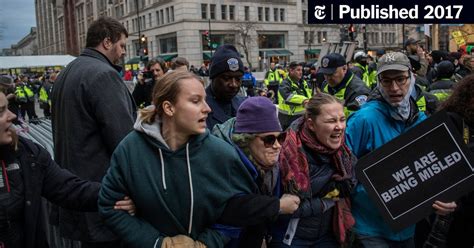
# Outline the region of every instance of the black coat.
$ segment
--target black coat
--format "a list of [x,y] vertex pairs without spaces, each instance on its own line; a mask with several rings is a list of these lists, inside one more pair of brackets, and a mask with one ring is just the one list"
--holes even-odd
[[[133,98],[122,80],[118,71],[120,67],[115,66],[101,53],[93,49],[86,48],[79,57],[70,63],[59,75],[54,85],[52,95],[52,118],[53,136],[55,151],[55,160],[58,164],[84,179],[100,183],[109,166],[111,155],[120,141],[132,130],[136,108]],[[60,209],[59,216],[59,226],[64,237],[75,240],[95,242],[104,242],[118,239],[103,223],[97,213],[81,213]]]
[[41,216],[42,210],[42,196],[48,200],[63,207],[83,211],[97,211],[97,203],[100,184],[82,180],[68,171],[60,168],[51,158],[50,154],[43,148],[29,140],[20,137],[18,149],[16,155],[21,167],[23,173],[24,193],[25,204],[24,211],[24,226],[25,248],[44,247],[48,247],[46,239],[44,216]]

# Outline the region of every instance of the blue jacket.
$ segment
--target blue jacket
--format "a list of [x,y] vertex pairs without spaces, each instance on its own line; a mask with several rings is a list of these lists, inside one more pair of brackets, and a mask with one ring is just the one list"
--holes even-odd
[[[391,117],[389,110],[392,107],[387,103],[380,100],[371,100],[362,106],[360,110],[352,114],[348,120],[346,131],[346,141],[353,153],[359,158],[375,150],[406,131],[415,125],[426,119],[426,115],[422,112],[418,112],[418,118],[407,124],[405,122],[396,120]],[[362,184],[358,185],[353,193],[352,206],[352,212],[356,222],[354,229],[356,233],[364,235],[382,237],[390,240],[399,241],[405,240],[414,236],[415,226],[409,227],[399,232],[392,231],[388,225],[384,221],[377,209],[375,205],[369,197],[365,189]],[[418,111],[415,106],[416,112]]]

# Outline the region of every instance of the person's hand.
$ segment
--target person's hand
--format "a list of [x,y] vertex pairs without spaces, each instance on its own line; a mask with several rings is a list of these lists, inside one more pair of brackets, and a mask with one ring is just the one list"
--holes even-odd
[[309,101],[309,99],[307,99],[303,101],[303,106],[307,106],[306,105]]
[[431,206],[436,209],[436,214],[441,215],[447,215],[455,211],[457,207],[457,205],[455,201],[447,203],[439,201],[435,201],[435,203]]
[[289,194],[284,194],[280,199],[280,214],[291,214],[295,212],[298,208],[300,203],[300,199],[298,196]]
[[126,211],[132,216],[134,216],[136,212],[136,206],[135,206],[133,201],[127,196],[125,196],[124,199],[116,202],[114,208],[116,210],[122,210]]
[[419,46],[417,46],[417,54],[420,58],[420,60],[423,59],[425,59],[425,53],[423,49],[424,48],[422,48]]
[[185,235],[175,235],[177,236],[169,237],[165,237],[162,242],[161,248],[206,248],[207,246],[201,242],[199,241],[195,241],[191,238]]

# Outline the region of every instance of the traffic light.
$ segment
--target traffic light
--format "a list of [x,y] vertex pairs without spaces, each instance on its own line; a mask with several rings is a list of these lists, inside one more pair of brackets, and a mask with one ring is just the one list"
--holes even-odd
[[144,36],[146,35],[142,35],[140,38],[140,42],[143,44],[147,44],[147,37]]
[[145,48],[143,48],[143,55],[146,56],[148,55],[148,50],[145,46]]
[[350,41],[354,41],[357,36],[356,29],[354,25],[352,24],[350,24],[348,30],[349,39]]
[[207,31],[207,30],[203,32],[204,38],[207,42],[207,44],[209,47],[210,49],[211,45],[211,41],[209,31]]

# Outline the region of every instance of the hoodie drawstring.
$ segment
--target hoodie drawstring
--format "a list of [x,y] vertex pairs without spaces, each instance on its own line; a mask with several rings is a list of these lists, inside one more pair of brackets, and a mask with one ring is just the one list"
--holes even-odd
[[165,192],[167,188],[166,185],[165,176],[164,161],[161,149],[159,149],[160,160],[162,167],[161,165],[162,178],[162,182]]
[[193,186],[192,179],[190,163],[189,156],[189,143],[187,143],[186,146],[186,156],[187,162],[189,183],[191,196],[190,218],[189,223],[188,229],[188,233],[191,234],[192,227],[193,221],[193,217],[194,199]]
[[[186,146],[186,158],[188,174],[189,183],[191,198],[190,215],[189,219],[190,217],[188,228],[188,234],[191,234],[192,226],[193,222],[194,202],[194,196],[192,179],[190,163],[189,154],[189,143],[187,143]],[[161,169],[162,173],[162,181],[165,192],[166,190],[165,172],[164,165],[164,161],[161,148],[160,150],[159,148],[160,159],[162,167]]]

